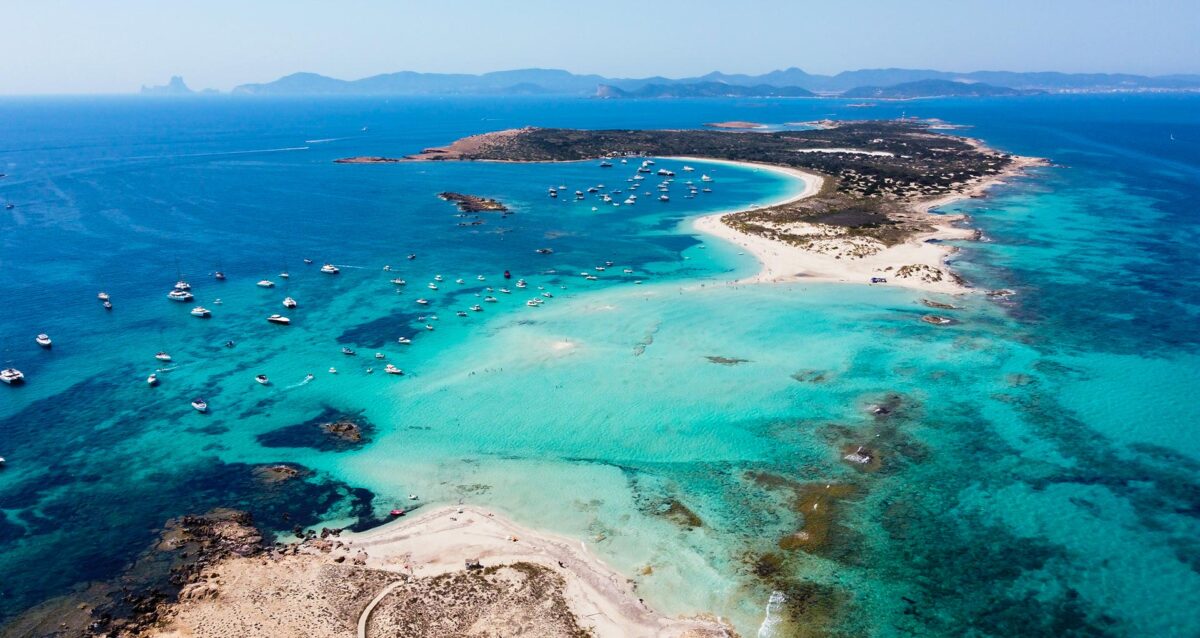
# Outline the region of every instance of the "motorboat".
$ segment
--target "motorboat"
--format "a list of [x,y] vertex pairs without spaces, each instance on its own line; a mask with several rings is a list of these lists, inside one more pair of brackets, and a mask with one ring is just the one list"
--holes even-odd
[[627,268],[623,270],[624,275],[625,274],[633,274],[634,271],[631,269]]
[[196,411],[203,413],[207,412],[208,408],[208,404],[204,399],[200,398],[192,399],[191,405]]
[[703,174],[700,178],[702,182],[712,182],[714,178],[712,178],[706,174]]
[[289,296],[283,300],[282,305],[286,308],[293,309],[298,306],[298,302],[293,298]]
[[534,299],[529,299],[531,300],[527,300],[525,305],[531,307],[536,307],[540,304],[540,300]]
[[181,279],[176,282],[174,286],[175,290],[189,291],[192,289],[189,283]]
[[151,373],[146,380],[147,384],[152,387],[157,385],[159,381],[156,373]]
[[482,275],[477,275],[476,279],[479,281],[485,281],[485,277]]
[[340,273],[340,269],[330,263],[326,263],[320,268],[320,272],[335,275]]
[[605,161],[600,162],[599,167],[604,168],[608,168],[613,166],[612,162],[605,160]]
[[664,202],[669,202],[670,198],[668,194],[663,194],[658,197],[659,201]]
[[456,316],[461,317],[466,317],[468,312],[460,310],[456,312]]
[[349,356],[356,356],[356,352],[348,347],[343,347],[341,350],[342,354]]
[[511,292],[509,289],[505,288],[500,288],[499,291],[500,292],[504,294],[511,294]]
[[438,274],[434,276],[434,281],[438,282],[442,282],[444,279],[442,275]]
[[197,306],[190,311],[190,315],[200,318],[211,318],[211,312],[207,309],[202,306]]
[[414,260],[416,259],[416,255],[414,254],[410,254],[406,256],[408,260]]
[[337,369],[334,367],[330,367],[327,371],[331,374],[337,374]]
[[389,281],[393,284],[400,286],[406,285],[406,281],[404,279],[400,278],[394,278]]
[[701,188],[701,192],[706,193],[711,193],[713,189],[706,187],[702,189]]
[[156,353],[155,358],[159,361],[168,362],[172,361],[172,357],[164,351],[159,351],[161,352]]
[[492,296],[488,296],[484,298],[485,303],[486,302],[497,302],[498,300],[496,297]]
[[421,298],[416,300],[416,303],[420,305],[428,305],[429,301],[423,298]]
[[466,281],[462,278],[457,278],[455,281],[455,283],[460,284],[464,284],[465,282]]
[[271,314],[267,319],[268,322],[281,325],[290,325],[290,320],[288,317],[277,314]]
[[47,334],[43,333],[36,336],[35,340],[38,345],[44,348],[48,348],[52,347],[52,340]]
[[412,343],[411,339],[406,337],[399,337],[397,340],[398,343],[404,345],[408,345]]
[[220,299],[222,298],[216,298],[213,302],[214,305],[222,305],[223,303],[224,302]]
[[684,167],[683,165],[682,171],[687,172],[691,172],[695,170],[693,167],[685,165]]
[[276,285],[273,281],[264,279],[257,282],[257,287],[268,288],[272,288]]
[[402,375],[405,373],[400,369],[392,364],[387,364],[385,367],[385,372],[388,374],[398,375]]
[[430,324],[425,324],[425,326],[426,330],[431,331],[432,331],[436,328]]
[[524,279],[519,279],[516,284],[515,284],[517,288],[524,288],[528,285],[527,284]]
[[483,310],[482,306],[478,304],[476,304],[470,307],[471,311],[479,312]]
[[23,383],[25,378],[22,372],[14,368],[7,368],[0,371],[0,382],[10,385],[17,385]]
[[278,274],[280,278],[286,279],[290,278],[290,273],[285,270]]
[[548,291],[541,293],[543,297],[548,298],[552,298],[553,294]]
[[176,289],[171,291],[167,294],[169,300],[181,302],[189,302],[194,300],[194,295],[188,291]]
[[106,301],[110,300],[110,295],[106,292],[102,291],[98,293],[97,298],[102,301]]
[[216,271],[214,274],[214,278],[218,280],[222,281],[226,280],[226,275],[221,271]]
[[268,385],[269,381],[268,377],[264,374],[259,374],[255,376],[256,382],[262,385]]
[[310,265],[314,263],[312,259],[304,258],[303,261],[304,264]]
[[552,254],[554,251],[550,248],[539,248],[535,250],[536,253],[545,255]]
[[599,278],[594,275],[586,275],[585,279],[590,281],[594,281],[598,279]]
[[381,352],[376,352],[374,356],[375,356],[376,359],[384,359],[385,355]]
[[429,282],[431,283],[428,283],[427,287],[432,290],[437,290],[438,288],[437,284],[433,282]]

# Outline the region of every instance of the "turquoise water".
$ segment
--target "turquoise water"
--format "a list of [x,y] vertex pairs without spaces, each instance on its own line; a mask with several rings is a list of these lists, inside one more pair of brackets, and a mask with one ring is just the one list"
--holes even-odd
[[[1198,441],[1187,401],[1200,385],[1195,326],[1200,286],[1195,251],[1200,146],[1195,97],[1047,97],[1015,100],[935,100],[862,111],[828,100],[745,101],[421,100],[238,101],[12,100],[0,103],[0,197],[18,206],[0,214],[0,293],[3,360],[27,372],[29,384],[0,392],[0,522],[0,570],[21,574],[49,561],[48,579],[0,584],[5,615],[120,569],[167,517],[224,503],[247,507],[267,526],[285,532],[295,524],[372,524],[413,492],[430,504],[465,501],[495,507],[523,523],[576,537],[634,581],[647,602],[670,613],[715,612],[754,636],[773,590],[784,593],[784,619],[773,635],[829,630],[874,635],[1196,634],[1190,607],[1200,599]],[[942,329],[921,323],[921,294],[897,289],[832,285],[728,286],[757,265],[737,249],[690,233],[688,219],[699,214],[773,201],[799,188],[771,173],[695,165],[717,179],[709,196],[617,207],[545,197],[547,186],[627,188],[632,166],[601,169],[591,162],[541,165],[467,164],[333,165],[336,156],[404,153],[475,132],[519,125],[683,127],[732,118],[781,123],[820,117],[892,117],[900,111],[974,125],[970,133],[1012,152],[1050,157],[1059,164],[952,210],[970,213],[989,241],[964,245],[956,265],[977,287],[1016,289],[1009,302],[960,298],[962,324]],[[352,414],[374,427],[370,444],[353,450],[319,449],[299,424],[332,412]],[[516,212],[464,228],[442,189],[497,196]],[[254,481],[251,466],[281,460],[312,469],[305,481],[268,489]],[[215,317],[200,321],[164,297],[179,271]],[[845,446],[870,445],[884,460],[878,472],[865,473],[841,460]],[[480,301],[506,268],[531,284],[493,304]],[[286,293],[301,301],[288,328],[266,324]],[[158,388],[144,385],[160,348],[176,358]],[[663,513],[679,502],[703,522],[690,530]],[[801,549],[779,547],[801,527],[824,540]],[[523,305],[540,287],[554,295],[539,309]],[[187,404],[196,395],[208,399],[212,413],[199,416]],[[117,307],[105,314],[94,297],[103,288]],[[324,260],[343,267],[337,278],[315,272]],[[31,338],[45,330],[56,342],[42,352]],[[815,492],[821,514],[796,510]],[[386,361],[406,370],[404,378],[381,374]],[[613,261],[593,282],[578,273]],[[398,274],[409,282],[399,294],[388,280]],[[445,276],[437,292],[424,288],[436,273]],[[486,311],[454,316],[476,302]],[[708,356],[746,360],[722,366]]]

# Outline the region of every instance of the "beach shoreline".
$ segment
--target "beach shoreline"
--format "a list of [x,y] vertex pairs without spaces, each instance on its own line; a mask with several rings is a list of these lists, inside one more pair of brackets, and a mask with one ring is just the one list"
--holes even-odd
[[[162,616],[167,619],[154,635],[166,638],[227,635],[229,631],[274,623],[316,637],[345,635],[342,628],[357,625],[357,636],[368,636],[368,626],[393,636],[397,618],[445,621],[446,617],[430,618],[427,614],[462,613],[416,605],[427,616],[414,616],[414,596],[450,591],[450,598],[475,596],[480,581],[521,591],[529,578],[550,589],[523,603],[511,603],[522,627],[530,620],[545,623],[555,601],[561,601],[560,612],[570,615],[571,623],[599,638],[713,638],[736,635],[731,627],[717,618],[670,618],[645,606],[631,581],[603,563],[580,541],[526,528],[497,513],[478,506],[459,505],[413,510],[410,515],[360,533],[342,532],[334,536],[307,539],[263,555],[229,556],[205,570],[208,574],[189,584]],[[492,633],[512,621],[512,607],[486,607],[478,608],[484,616],[457,620]],[[354,600],[327,607],[312,600],[336,600],[346,591],[354,592]],[[462,582],[475,582],[475,587],[461,587]]]
[[[1027,168],[1045,165],[1045,160],[1012,155],[1013,163],[998,174],[937,198],[923,199],[907,207],[933,228],[929,231],[915,234],[899,244],[885,247],[874,254],[846,259],[830,254],[829,244],[838,245],[838,239],[826,240],[824,251],[811,250],[762,236],[741,232],[725,222],[726,218],[740,213],[793,203],[818,194],[826,178],[817,174],[778,165],[694,157],[672,158],[767,170],[804,181],[802,192],[764,206],[709,214],[693,218],[690,223],[691,229],[706,235],[714,236],[735,245],[754,256],[761,266],[758,273],[729,283],[733,284],[821,282],[900,286],[928,292],[959,295],[973,291],[949,267],[947,262],[959,249],[942,242],[953,240],[970,240],[976,237],[976,230],[957,225],[967,220],[966,215],[934,214],[933,209],[966,199],[980,197],[988,190],[1022,174]],[[950,276],[933,281],[920,277],[897,277],[893,275],[907,267],[914,269],[931,269],[947,272]],[[978,139],[964,138],[981,151],[990,150]],[[883,278],[886,282],[872,282],[872,278]]]

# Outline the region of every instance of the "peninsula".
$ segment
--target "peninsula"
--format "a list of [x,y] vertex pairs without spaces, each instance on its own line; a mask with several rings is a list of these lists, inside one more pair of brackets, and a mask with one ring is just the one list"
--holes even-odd
[[1043,161],[994,151],[976,140],[945,134],[943,124],[911,120],[816,122],[810,129],[767,132],[731,130],[585,130],[538,128],[513,129],[471,136],[403,158],[412,161],[475,160],[537,162],[649,156],[735,163],[761,170],[779,171],[804,181],[803,192],[770,206],[700,218],[695,223],[696,229],[725,238],[757,256],[764,266],[754,281],[820,280],[900,285],[935,292],[957,293],[967,290],[964,281],[945,264],[953,249],[942,241],[976,237],[961,215],[930,214],[930,209],[962,198],[980,196],[986,188]]

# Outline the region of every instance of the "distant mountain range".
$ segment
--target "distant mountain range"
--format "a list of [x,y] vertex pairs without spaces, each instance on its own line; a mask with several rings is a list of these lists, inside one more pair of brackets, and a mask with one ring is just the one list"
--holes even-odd
[[[832,76],[810,74],[796,67],[757,75],[713,73],[698,77],[673,79],[660,76],[636,79],[574,74],[565,70],[525,69],[478,74],[423,73],[407,71],[377,75],[356,80],[343,80],[312,73],[295,73],[271,82],[236,86],[231,93],[241,95],[295,96],[334,95],[561,95],[611,97],[678,97],[735,96],[739,97],[829,95],[886,99],[890,97],[920,97],[934,95],[1011,95],[1008,91],[1091,92],[1200,90],[1200,74],[1159,76],[1155,77],[1125,74],[1073,74],[1053,72],[1032,73],[991,71],[964,73],[906,69],[873,69],[843,72]],[[143,87],[143,93],[154,95],[186,94],[189,90],[180,78],[163,87]]]
[[1042,89],[1018,89],[998,86],[981,82],[971,83],[943,80],[931,79],[902,83],[886,87],[870,86],[858,87],[842,93],[840,97],[851,98],[888,99],[908,99],[930,97],[994,97],[1027,95],[1045,93]]
[[764,84],[746,86],[716,82],[698,82],[694,83],[659,84],[646,84],[637,89],[629,90],[606,84],[600,84],[597,88],[594,96],[604,98],[673,98],[696,97],[814,97],[814,93],[804,88],[792,86],[781,87]]
[[167,85],[153,86],[142,85],[140,94],[154,96],[183,96],[201,94],[215,94],[218,92],[213,89],[205,89],[198,92],[193,90],[186,85],[182,77],[178,76],[172,76]]

